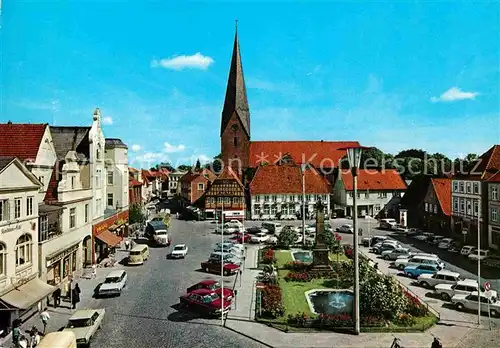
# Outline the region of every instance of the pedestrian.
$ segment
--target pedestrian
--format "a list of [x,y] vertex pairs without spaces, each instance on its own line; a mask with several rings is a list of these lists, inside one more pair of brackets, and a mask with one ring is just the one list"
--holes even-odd
[[80,302],[80,295],[81,291],[79,287],[78,283],[77,283],[72,291],[72,309],[76,309],[76,305]]
[[12,337],[14,346],[16,348],[20,347],[20,338],[21,334],[20,325],[20,321],[19,319],[15,319],[13,323]]
[[97,268],[96,264],[93,264],[92,267],[92,276],[90,277],[95,278],[96,278],[97,274],[96,268]]
[[130,245],[130,241],[129,240],[125,240],[125,247],[128,252]]
[[54,292],[52,296],[54,301],[54,308],[56,308],[60,305],[61,293],[61,289],[58,287]]
[[46,330],[46,328],[48,321],[50,318],[50,314],[48,312],[47,308],[43,308],[45,309],[41,312],[40,317],[41,320],[43,325],[43,334],[45,334]]

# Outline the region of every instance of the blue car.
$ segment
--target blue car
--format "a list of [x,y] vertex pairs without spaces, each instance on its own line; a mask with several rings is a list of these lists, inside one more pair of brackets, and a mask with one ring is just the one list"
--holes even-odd
[[408,266],[404,268],[404,274],[409,277],[414,278],[419,278],[417,277],[423,274],[433,274],[442,269],[437,265],[430,264],[428,265]]

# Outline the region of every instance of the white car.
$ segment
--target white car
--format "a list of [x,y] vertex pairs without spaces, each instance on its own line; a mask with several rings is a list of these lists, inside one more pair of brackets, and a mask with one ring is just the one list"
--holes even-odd
[[381,256],[383,259],[388,260],[395,260],[399,258],[406,257],[410,257],[411,253],[409,249],[407,248],[403,248],[399,247],[391,250],[386,250],[382,251]]
[[429,239],[434,237],[434,235],[435,234],[426,232],[426,233],[421,234],[414,237],[414,239],[421,241],[425,241]]
[[275,236],[270,236],[268,240],[267,239],[266,244],[272,245],[276,245],[277,243],[277,237]]
[[487,250],[479,250],[479,254],[478,256],[478,251],[476,248],[476,250],[468,255],[469,260],[476,261],[480,260],[481,261],[487,258],[489,254],[489,251]]
[[306,234],[315,234],[316,232],[316,226],[314,225],[307,225],[305,226]]
[[117,270],[109,273],[106,277],[104,282],[99,286],[97,294],[99,296],[116,296],[121,295],[122,290],[126,285],[128,276],[125,270]]
[[70,331],[75,334],[76,340],[77,345],[85,346],[89,346],[92,338],[96,333],[99,328],[101,328],[105,314],[105,309],[104,308],[100,309],[84,309],[76,311],[69,319],[67,326],[62,331]]
[[500,303],[497,297],[488,292],[482,292],[479,297],[479,294],[476,290],[467,295],[463,294],[457,294],[452,297],[451,301],[455,306],[459,310],[463,310],[478,311],[481,302],[481,312],[489,313],[494,317],[500,317]]
[[354,233],[353,226],[349,224],[345,224],[340,226],[335,230],[342,233]]
[[226,241],[222,242],[217,242],[214,249],[220,249],[222,248],[227,249],[225,248],[232,249],[237,249],[241,254],[244,250],[244,246],[241,244],[235,243],[231,241]]
[[[471,279],[466,279],[459,281],[455,284],[437,284],[435,287],[434,292],[440,296],[444,301],[449,301],[454,295],[460,294],[467,295],[474,291],[478,291],[479,286],[477,280]],[[497,297],[497,292],[494,290],[489,290],[493,296]]]
[[428,288],[433,288],[439,284],[449,284],[453,285],[460,281],[464,279],[459,273],[446,270],[441,270],[434,274],[422,274],[417,278],[417,282],[422,286]]
[[402,270],[408,266],[415,266],[427,264],[437,264],[439,267],[444,268],[444,263],[435,255],[423,255],[418,254],[410,256],[409,258],[399,258],[395,260],[393,264],[397,269]]
[[224,226],[220,225],[216,228],[215,233],[219,234],[223,233],[225,235],[230,235],[235,233],[239,231],[239,228],[232,225],[226,224]]
[[467,256],[471,253],[476,249],[474,246],[466,245],[467,246],[463,246],[460,252],[461,254],[462,255]]
[[453,239],[451,238],[444,238],[439,242],[438,247],[440,249],[448,249],[453,241]]
[[408,227],[401,225],[394,225],[393,227],[392,225],[392,230],[393,230],[397,233],[405,234],[406,233],[409,231]]
[[243,225],[240,221],[236,220],[230,220],[227,224],[231,226],[239,228],[244,226]]
[[251,243],[255,243],[257,244],[266,242],[270,237],[268,234],[261,232],[251,236]]
[[177,244],[179,245],[175,245],[170,254],[170,257],[173,258],[185,258],[187,254],[188,250],[188,247],[184,244]]

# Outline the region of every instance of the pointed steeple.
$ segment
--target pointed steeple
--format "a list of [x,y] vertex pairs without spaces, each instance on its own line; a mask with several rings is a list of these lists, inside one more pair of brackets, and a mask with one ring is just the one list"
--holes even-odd
[[237,20],[236,22],[236,30],[230,69],[227,86],[224,105],[222,113],[221,134],[224,132],[232,116],[235,111],[246,133],[250,138],[250,114],[247,97],[240,52],[237,28]]

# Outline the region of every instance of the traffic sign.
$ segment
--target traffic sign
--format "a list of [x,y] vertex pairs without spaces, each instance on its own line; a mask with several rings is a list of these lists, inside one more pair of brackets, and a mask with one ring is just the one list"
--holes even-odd
[[464,229],[463,231],[462,229],[462,234],[465,235],[469,234],[468,233],[468,230]]
[[487,292],[488,291],[492,288],[491,287],[490,281],[489,283],[488,281],[484,283],[484,288]]

